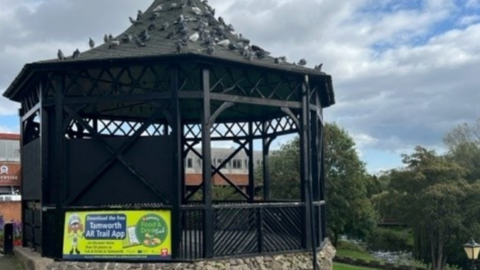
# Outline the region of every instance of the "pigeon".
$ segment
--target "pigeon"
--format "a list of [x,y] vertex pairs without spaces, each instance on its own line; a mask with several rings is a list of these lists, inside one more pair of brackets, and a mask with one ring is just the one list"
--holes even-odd
[[179,53],[182,51],[183,46],[181,41],[177,41],[175,45],[176,45],[176,52]]
[[108,40],[110,43],[113,39],[113,38],[112,34],[109,34],[108,36]]
[[298,63],[296,64],[300,66],[304,66],[308,63],[307,62],[306,60],[302,58],[303,59],[300,59]]
[[139,39],[139,38],[135,36],[134,38],[135,42],[138,47],[146,47],[146,44]]
[[59,49],[57,55],[59,60],[61,61],[65,60],[65,57],[62,51]]
[[175,34],[176,33],[172,30],[167,34],[166,38],[168,39],[172,38]]
[[118,40],[113,40],[111,41],[110,41],[109,45],[109,49],[115,48],[119,46],[120,46],[120,41]]
[[158,12],[153,12],[150,18],[148,19],[153,20],[154,20],[159,17],[160,17],[160,13]]
[[143,12],[140,10],[138,10],[137,17],[137,19],[135,20],[139,21],[143,15]]
[[199,16],[202,15],[203,12],[202,12],[200,8],[196,7],[192,7],[192,11],[194,14]]
[[262,48],[256,45],[252,45],[251,48],[257,58],[261,59],[269,55],[270,53],[266,51]]
[[153,9],[153,11],[154,13],[159,12],[163,10],[163,6],[164,5],[160,4],[158,6]]
[[222,40],[218,42],[217,41],[217,45],[221,46],[225,46],[226,47],[230,45],[230,41],[229,39],[225,39],[223,40]]
[[129,17],[130,22],[134,25],[142,24],[142,22],[138,20],[135,20],[131,17]]
[[93,39],[91,38],[89,38],[89,44],[90,48],[93,48],[95,45],[95,43]]
[[232,24],[230,24],[227,26],[227,30],[231,32],[235,32],[235,29]]
[[215,47],[212,45],[210,45],[207,49],[207,53],[211,55],[215,52]]
[[121,40],[123,40],[121,41],[125,43],[129,43],[133,40],[133,36],[130,34],[124,34],[124,35]]
[[107,43],[108,43],[109,39],[108,40],[108,36],[106,33],[104,36],[104,42]]
[[231,50],[236,50],[237,48],[235,44],[231,43],[228,45],[228,48]]
[[80,56],[80,52],[78,48],[73,52],[72,58],[74,58],[74,59],[79,57]]
[[219,17],[218,18],[219,23],[220,21],[220,24],[225,25],[226,25],[224,20],[221,16]]
[[148,26],[148,30],[151,31],[155,29],[156,28],[156,24],[154,22],[150,23],[150,25]]
[[322,71],[322,69],[323,63],[320,64],[315,66],[314,69],[320,72]]
[[274,61],[276,64],[281,64],[286,62],[286,58],[285,56],[282,56],[275,58]]
[[150,40],[150,36],[148,30],[144,30],[141,35],[140,37],[141,37],[142,42],[144,42]]
[[189,39],[191,42],[196,42],[199,38],[199,34],[200,33],[196,32],[190,36]]
[[169,27],[169,23],[167,22],[165,22],[160,29],[160,31],[164,31],[165,30]]

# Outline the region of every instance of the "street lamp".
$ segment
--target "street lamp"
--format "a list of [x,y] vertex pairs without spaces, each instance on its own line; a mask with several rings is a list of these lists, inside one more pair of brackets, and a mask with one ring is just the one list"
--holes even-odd
[[471,269],[474,270],[476,269],[475,264],[475,260],[477,259],[480,249],[480,244],[476,243],[471,237],[471,240],[467,243],[463,245],[463,247],[467,255],[468,259],[469,259],[473,262],[472,263]]

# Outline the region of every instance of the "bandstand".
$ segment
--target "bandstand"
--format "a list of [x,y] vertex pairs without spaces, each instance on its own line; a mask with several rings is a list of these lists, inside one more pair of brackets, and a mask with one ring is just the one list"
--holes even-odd
[[[302,63],[294,64],[281,57],[274,57],[242,36],[233,34],[231,26],[215,18],[213,9],[201,1],[155,0],[152,6],[132,20],[132,26],[116,37],[106,37],[104,43],[74,56],[27,64],[3,95],[21,104],[21,145],[24,246],[32,247],[46,257],[57,259],[110,259],[104,254],[86,257],[85,245],[78,254],[74,245],[71,252],[65,251],[66,227],[78,224],[78,216],[85,217],[83,230],[117,226],[126,234],[131,233],[128,221],[123,223],[123,218],[140,211],[144,221],[153,216],[147,213],[162,213],[168,233],[157,240],[145,238],[137,239],[137,245],[168,246],[163,256],[131,257],[112,254],[126,260],[143,258],[161,261],[188,261],[215,258],[307,251],[321,247],[325,237],[325,198],[322,147],[323,109],[335,104],[331,76],[318,69],[307,68]],[[270,193],[269,159],[272,141],[279,136],[289,134],[299,135],[301,144],[301,199],[297,201],[272,200]],[[248,155],[249,184],[246,190],[238,188],[221,170],[239,150]],[[202,161],[202,183],[188,193],[185,186],[185,156],[193,151]],[[212,178],[218,174],[245,199],[238,201],[217,201],[212,198]],[[231,141],[236,145],[230,157],[215,165],[211,163],[212,142]],[[254,176],[253,151],[258,140],[262,153],[262,178]],[[97,235],[89,238],[108,241],[113,235]],[[133,243],[135,236],[120,235]],[[101,219],[113,219],[114,223],[101,223]],[[257,186],[262,186],[262,194],[255,193]],[[201,197],[200,201],[194,200],[194,193]]]

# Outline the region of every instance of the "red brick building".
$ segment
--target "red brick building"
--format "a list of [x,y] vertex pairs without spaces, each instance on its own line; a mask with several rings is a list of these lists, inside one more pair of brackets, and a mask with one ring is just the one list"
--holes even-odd
[[17,221],[21,220],[21,198],[20,194],[21,180],[20,149],[20,135],[16,134],[12,134],[0,133],[0,215],[3,219],[3,220],[8,222],[13,220]]

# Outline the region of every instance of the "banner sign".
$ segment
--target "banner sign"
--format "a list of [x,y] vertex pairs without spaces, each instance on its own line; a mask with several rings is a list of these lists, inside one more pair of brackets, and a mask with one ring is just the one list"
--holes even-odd
[[108,211],[66,212],[63,245],[63,259],[69,259],[81,260],[102,259],[141,260],[167,260],[171,258],[171,212],[168,210],[134,210],[130,211]]

